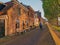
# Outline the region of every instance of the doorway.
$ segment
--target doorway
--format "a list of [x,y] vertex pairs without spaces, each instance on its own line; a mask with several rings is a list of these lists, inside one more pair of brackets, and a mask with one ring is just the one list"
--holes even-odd
[[0,37],[4,37],[5,35],[5,20],[4,19],[0,19]]

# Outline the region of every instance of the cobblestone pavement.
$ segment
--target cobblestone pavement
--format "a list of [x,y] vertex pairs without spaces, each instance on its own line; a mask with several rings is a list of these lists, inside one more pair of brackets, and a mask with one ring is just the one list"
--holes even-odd
[[44,25],[43,29],[40,29],[39,27],[23,35],[22,37],[20,36],[14,40],[9,42],[3,45],[55,45],[55,43],[51,36],[51,35],[46,25],[45,27]]

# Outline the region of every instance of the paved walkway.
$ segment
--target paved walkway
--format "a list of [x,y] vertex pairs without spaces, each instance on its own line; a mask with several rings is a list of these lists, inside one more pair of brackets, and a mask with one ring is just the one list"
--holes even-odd
[[20,36],[14,40],[9,42],[3,45],[55,45],[55,43],[51,36],[51,35],[47,27],[45,25],[42,30],[39,28],[33,30],[23,35],[22,37]]

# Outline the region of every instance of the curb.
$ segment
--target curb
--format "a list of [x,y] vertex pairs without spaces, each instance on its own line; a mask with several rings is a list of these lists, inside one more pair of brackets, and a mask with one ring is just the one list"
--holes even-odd
[[49,23],[47,23],[47,25],[52,36],[54,40],[56,45],[60,45],[60,39],[57,35],[52,29],[49,25]]

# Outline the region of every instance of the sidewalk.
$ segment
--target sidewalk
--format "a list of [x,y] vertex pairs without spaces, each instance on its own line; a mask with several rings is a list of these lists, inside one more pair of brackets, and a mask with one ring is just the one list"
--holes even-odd
[[47,25],[52,36],[56,44],[56,45],[60,45],[60,40],[59,36],[58,36],[50,25],[48,22]]

